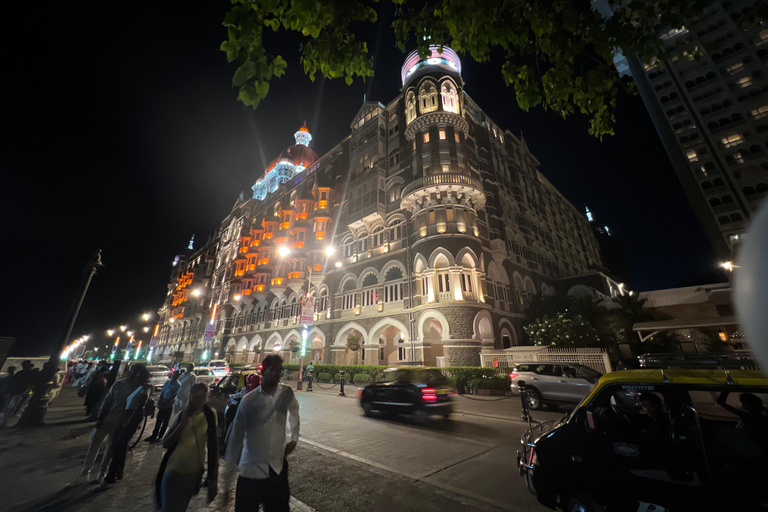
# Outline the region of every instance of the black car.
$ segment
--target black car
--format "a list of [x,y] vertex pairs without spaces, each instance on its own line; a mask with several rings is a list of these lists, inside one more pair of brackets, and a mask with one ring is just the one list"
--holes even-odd
[[405,368],[391,368],[384,371],[380,381],[370,384],[363,389],[360,395],[360,403],[365,414],[369,416],[376,411],[399,414],[406,414],[413,415],[419,419],[424,420],[433,415],[438,415],[448,418],[453,410],[453,400],[454,390],[448,387],[446,378],[439,369],[431,368],[409,367]]

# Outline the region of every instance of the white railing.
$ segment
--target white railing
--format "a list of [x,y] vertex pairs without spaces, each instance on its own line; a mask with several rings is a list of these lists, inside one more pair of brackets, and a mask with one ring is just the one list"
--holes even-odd
[[482,367],[494,367],[495,360],[499,367],[511,367],[518,363],[533,362],[553,362],[579,364],[589,367],[601,373],[609,373],[612,369],[609,355],[605,350],[598,348],[560,348],[538,347],[514,347],[503,350],[485,350],[480,354]]
[[450,292],[438,292],[437,295],[437,301],[439,302],[443,302],[454,301],[455,299],[454,293],[449,291]]

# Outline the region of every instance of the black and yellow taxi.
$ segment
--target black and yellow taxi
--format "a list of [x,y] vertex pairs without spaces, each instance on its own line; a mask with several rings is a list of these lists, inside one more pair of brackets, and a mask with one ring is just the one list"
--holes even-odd
[[616,371],[603,376],[577,408],[561,420],[537,425],[522,436],[517,466],[541,504],[571,512],[630,511],[644,512],[722,510],[768,510],[768,426],[765,406],[768,402],[768,378],[758,370],[741,370],[671,368]]
[[233,418],[240,400],[231,400],[231,395],[236,394],[248,386],[249,380],[251,375],[256,374],[260,375],[261,369],[257,367],[251,367],[232,371],[224,376],[216,383],[210,387],[208,404],[217,411],[219,431],[219,435],[222,439],[230,422]]
[[422,422],[432,416],[441,416],[445,418],[449,418],[453,410],[455,392],[452,388],[448,387],[446,378],[438,368],[418,367],[394,367],[384,370],[377,381],[366,386],[360,393],[360,404],[364,412],[368,417],[377,411],[381,412],[412,415]]

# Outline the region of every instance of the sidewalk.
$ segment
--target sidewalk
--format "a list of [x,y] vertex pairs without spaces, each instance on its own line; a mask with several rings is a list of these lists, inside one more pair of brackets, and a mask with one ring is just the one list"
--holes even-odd
[[[457,395],[455,404],[454,413],[459,414],[491,418],[512,421],[524,421],[521,419],[522,413],[521,400],[519,396],[493,396]],[[358,401],[358,391],[363,389],[353,385],[345,384],[345,397],[339,396],[339,384],[326,384],[314,382],[312,392],[338,396],[341,398],[350,398]],[[550,410],[540,411],[532,411],[531,415],[541,421],[553,420],[561,418],[568,412],[564,409],[555,411]],[[288,381],[289,385],[296,389],[297,381]],[[307,392],[307,383],[303,382],[303,391],[297,393]]]
[[[69,511],[100,512],[104,510],[115,512],[150,512],[156,510],[154,503],[154,481],[163,453],[162,445],[140,442],[128,456],[123,480],[107,491],[99,493],[93,492],[94,484],[84,483],[74,486],[67,486],[80,474],[93,423],[85,421],[82,398],[77,398],[75,389],[68,387],[63,390],[48,412],[45,426],[24,429],[11,427],[0,430],[0,479],[3,483],[2,500],[4,510],[15,512],[60,512]],[[234,511],[234,498],[235,480],[229,486],[230,502],[224,503],[225,486],[223,470],[219,482],[219,495],[209,507],[205,502],[205,489],[191,501],[189,510],[229,512]],[[291,510],[297,512],[315,512],[312,508],[292,497]],[[154,420],[149,419],[147,430],[151,431]]]

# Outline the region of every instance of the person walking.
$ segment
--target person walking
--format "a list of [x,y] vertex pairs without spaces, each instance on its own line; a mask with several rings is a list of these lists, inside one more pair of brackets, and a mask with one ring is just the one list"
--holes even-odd
[[174,403],[176,397],[180,386],[178,382],[179,376],[179,371],[174,371],[171,376],[171,379],[165,382],[161,391],[158,401],[158,411],[153,431],[151,435],[144,440],[147,442],[154,443],[163,439],[171,417]]
[[2,422],[0,426],[5,427],[9,418],[14,417],[26,399],[29,391],[34,383],[33,365],[29,359],[22,362],[22,370],[15,372],[11,379],[8,381],[6,405],[3,413]]
[[[163,440],[163,446],[167,449],[160,466],[155,482],[155,495],[158,507],[163,512],[185,512],[193,495],[198,493],[202,485],[207,485],[207,500],[210,505],[217,493],[218,467],[218,445],[216,411],[207,405],[208,387],[203,383],[197,383],[192,387],[187,407],[183,412],[173,418],[168,436]],[[207,452],[207,475],[205,484],[201,483],[206,466],[206,450]]]
[[112,448],[114,444],[116,431],[126,407],[127,399],[134,391],[140,387],[140,368],[136,367],[129,374],[127,378],[118,380],[109,388],[99,408],[95,426],[90,441],[80,478],[87,478],[92,470],[93,464],[105,438],[107,438],[106,448],[101,464],[101,469],[96,481],[104,480],[112,454]]
[[4,414],[6,403],[8,388],[9,384],[13,377],[15,373],[15,367],[10,365],[7,369],[7,375],[1,378],[0,379],[0,414]]
[[107,377],[107,370],[102,368],[95,373],[87,390],[84,404],[86,408],[86,415],[92,420],[96,420],[99,406],[101,404],[106,391]]
[[[279,383],[282,370],[282,358],[277,355],[269,355],[263,360],[262,381],[261,386],[243,398],[238,408],[227,443],[226,460],[237,467],[239,471],[236,494],[235,512],[256,512],[262,504],[265,512],[288,512],[290,495],[287,457],[296,447],[300,430],[299,405],[292,388]],[[286,422],[290,428],[290,440],[286,445]]]
[[173,417],[185,410],[189,397],[192,386],[196,383],[196,376],[193,372],[195,366],[193,363],[189,363],[186,367],[186,372],[180,375],[178,380],[180,387],[177,394],[173,410]]
[[305,379],[308,383],[308,388],[312,388],[312,382],[314,375],[313,373],[315,368],[312,362],[311,362],[306,366],[305,371],[305,376],[304,374]]

